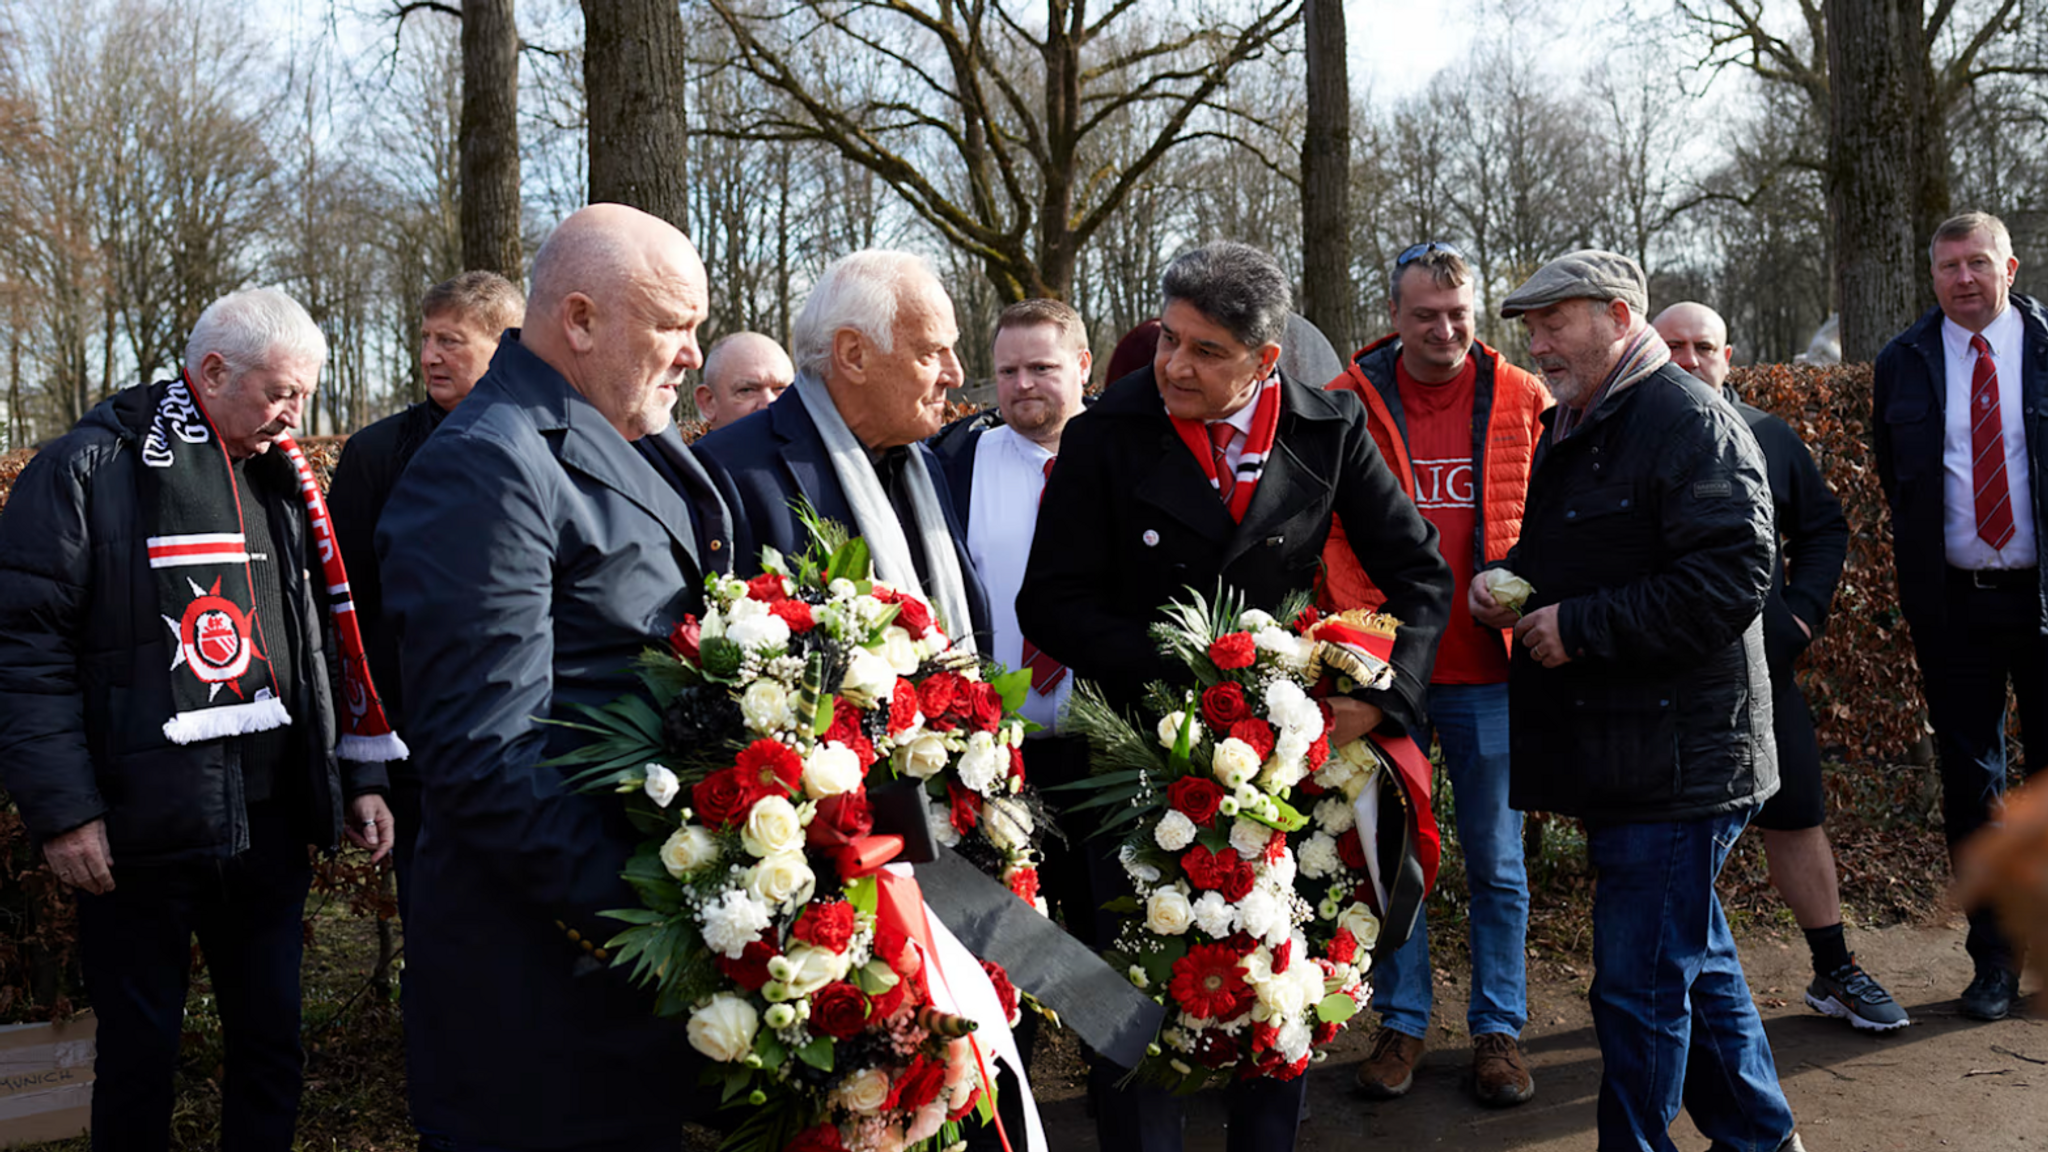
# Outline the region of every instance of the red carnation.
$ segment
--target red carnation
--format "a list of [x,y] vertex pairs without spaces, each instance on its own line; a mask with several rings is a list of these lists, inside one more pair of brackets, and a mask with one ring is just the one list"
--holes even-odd
[[1287,845],[1286,834],[1276,829],[1270,835],[1264,850],[1264,858],[1266,863],[1270,865],[1278,864],[1287,853]]
[[782,1152],[847,1152],[837,1126],[829,1123],[821,1123],[798,1134],[796,1138],[783,1147]]
[[1312,776],[1303,778],[1297,785],[1305,795],[1313,798],[1323,796],[1327,790],[1324,786],[1316,782]]
[[747,944],[741,956],[737,960],[718,954],[715,962],[720,971],[736,984],[750,992],[759,990],[769,981],[768,962],[780,952],[766,941],[758,939]]
[[1246,979],[1240,956],[1226,946],[1215,944],[1198,944],[1191,947],[1186,955],[1174,962],[1169,990],[1175,1001],[1189,1014],[1196,1017],[1232,1018],[1249,1006],[1254,994]]
[[794,633],[803,633],[814,629],[815,623],[811,607],[808,603],[795,599],[784,599],[771,603],[770,613],[782,619]]
[[1255,1053],[1262,1053],[1276,1046],[1278,1041],[1278,1028],[1268,1023],[1255,1022],[1252,1027],[1250,1041],[1251,1050]]
[[708,827],[726,828],[744,820],[756,798],[744,782],[737,768],[726,768],[708,775],[692,787],[692,803],[698,816]]
[[870,1019],[877,1021],[887,1020],[897,1012],[910,988],[910,979],[900,978],[888,990],[871,996],[870,1001],[871,1006]]
[[870,834],[873,827],[872,807],[864,788],[826,797],[819,801],[812,821],[807,830],[806,841],[813,846],[826,847]]
[[771,604],[787,599],[784,576],[772,573],[764,573],[747,581],[748,598]]
[[1234,723],[1250,717],[1251,712],[1242,688],[1234,682],[1222,682],[1208,688],[1202,693],[1201,704],[1204,720],[1214,729],[1227,732]]
[[1026,777],[1024,755],[1021,747],[1017,745],[1011,745],[1009,749],[1010,757],[1010,777],[1022,783]]
[[1209,646],[1208,656],[1219,669],[1232,670],[1250,667],[1256,661],[1256,649],[1252,636],[1246,632],[1234,632],[1216,638]]
[[1018,993],[1003,967],[996,962],[984,959],[980,962],[994,989],[1004,1012],[1006,1021],[1017,1021],[1019,1014]]
[[821,739],[821,743],[839,742],[855,753],[864,771],[878,759],[871,741],[866,737],[863,726],[864,716],[861,710],[842,698],[835,701],[833,722]]
[[1338,853],[1345,866],[1354,872],[1366,870],[1367,863],[1362,844],[1355,826],[1337,838]]
[[694,614],[686,614],[682,621],[673,627],[669,637],[671,646],[677,656],[687,661],[696,662],[700,657],[701,623]]
[[1306,754],[1306,760],[1309,771],[1313,772],[1320,769],[1327,760],[1330,754],[1330,745],[1327,726],[1325,733],[1317,738],[1310,746]]
[[1272,1079],[1283,1082],[1298,1078],[1304,1074],[1311,1058],[1310,1054],[1306,1054],[1291,1064],[1276,1068],[1267,1074]]
[[930,610],[926,604],[914,596],[905,594],[897,599],[898,610],[894,623],[904,628],[913,639],[922,639],[932,630],[934,623]]
[[899,677],[892,691],[890,702],[887,729],[891,736],[899,736],[910,729],[916,721],[921,709],[918,691],[910,682]]
[[868,997],[853,985],[844,981],[835,981],[813,993],[810,1023],[813,1027],[839,1040],[849,1040],[866,1030],[870,1008]]
[[1040,878],[1036,868],[1028,867],[1018,867],[1011,872],[1007,881],[1012,892],[1028,903],[1035,903],[1040,891]]
[[1219,1069],[1234,1063],[1240,1056],[1235,1040],[1230,1034],[1217,1029],[1212,1029],[1202,1033],[1198,1040],[1194,1054],[1198,1061],[1212,1069]]
[[1319,1021],[1312,1030],[1312,1042],[1314,1046],[1319,1048],[1329,1045],[1336,1037],[1342,1028],[1342,1024],[1335,1022]]
[[1289,968],[1292,961],[1293,941],[1291,938],[1283,941],[1271,950],[1271,971],[1276,975],[1284,974]]
[[916,1112],[935,1098],[943,1087],[945,1066],[943,1061],[935,1061],[919,1055],[899,1081],[896,1090],[897,1106],[906,1111]]
[[964,836],[974,829],[979,819],[979,796],[955,781],[947,780],[947,787],[950,804],[950,820],[956,832]]
[[792,935],[805,942],[835,953],[844,952],[855,928],[855,916],[852,907],[844,901],[822,901],[808,904],[791,929]]
[[962,682],[956,674],[949,672],[938,672],[929,677],[918,686],[920,706],[928,722],[936,723],[950,711],[956,694]]
[[756,740],[740,753],[735,766],[742,784],[749,790],[748,808],[756,800],[769,795],[791,796],[800,785],[803,766],[801,758],[791,749],[777,741],[765,738]]
[[972,727],[985,732],[995,732],[1003,715],[1003,703],[1001,694],[994,686],[984,682],[977,682],[969,687],[967,705],[967,718]]
[[1293,626],[1297,632],[1305,633],[1320,620],[1320,611],[1315,605],[1311,604],[1305,606],[1293,621]]
[[1229,731],[1229,736],[1250,745],[1262,762],[1271,756],[1277,740],[1277,735],[1271,724],[1265,720],[1256,717],[1236,722]]
[[1355,961],[1358,950],[1356,936],[1348,929],[1340,927],[1333,937],[1327,949],[1328,959],[1339,964],[1350,964]]
[[1168,788],[1168,800],[1171,806],[1196,824],[1207,827],[1212,825],[1225,794],[1221,786],[1211,779],[1193,776],[1184,776],[1175,780]]
[[977,1083],[971,1090],[966,1101],[957,1108],[950,1110],[947,1114],[947,1121],[958,1121],[976,1109],[983,1093],[983,1087]]
[[1180,863],[1192,886],[1198,889],[1216,889],[1227,871],[1226,855],[1232,858],[1236,856],[1234,849],[1226,848],[1223,854],[1212,853],[1205,845],[1194,843],[1181,858]]
[[1229,860],[1228,871],[1219,878],[1217,889],[1227,900],[1234,903],[1245,899],[1254,887],[1256,878],[1252,866],[1232,849],[1226,849],[1225,854]]

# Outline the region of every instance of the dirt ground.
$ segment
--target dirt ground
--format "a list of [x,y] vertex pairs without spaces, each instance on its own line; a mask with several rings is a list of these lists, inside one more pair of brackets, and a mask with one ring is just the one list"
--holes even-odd
[[[1859,959],[1912,1015],[1912,1026],[1888,1035],[1868,1035],[1806,1009],[1801,996],[1812,973],[1798,933],[1761,929],[1743,935],[1740,950],[1802,1138],[1811,1152],[1924,1152],[1946,1148],[1983,1152],[2048,1150],[2048,996],[1995,1024],[1961,1018],[1954,1001],[1972,974],[1959,921],[1948,927],[1903,926],[1850,933]],[[1431,1045],[1411,1094],[1396,1102],[1365,1102],[1350,1094],[1352,1076],[1369,1043],[1370,1028],[1356,1028],[1310,1076],[1309,1111],[1299,1146],[1305,1152],[1349,1152],[1361,1148],[1542,1152],[1591,1150],[1601,1063],[1584,995],[1591,972],[1557,964],[1532,972],[1531,1022],[1523,1037],[1538,1089],[1532,1103],[1502,1111],[1481,1107],[1467,1093],[1469,1050],[1463,1026],[1463,975],[1439,971]],[[1043,1052],[1033,1082],[1054,1152],[1080,1152],[1097,1147],[1072,1051]],[[1188,1110],[1188,1152],[1222,1152],[1226,1118],[1219,1101],[1203,1097]],[[1680,1152],[1699,1152],[1707,1143],[1682,1115],[1671,1132]]]

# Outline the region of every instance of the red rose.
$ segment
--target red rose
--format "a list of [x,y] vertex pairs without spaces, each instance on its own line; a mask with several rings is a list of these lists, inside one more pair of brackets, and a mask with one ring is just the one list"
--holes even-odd
[[1328,958],[1338,964],[1349,964],[1355,961],[1358,949],[1356,937],[1349,929],[1340,928],[1333,937],[1327,949]]
[[747,944],[741,958],[733,959],[720,954],[716,958],[715,963],[722,973],[736,984],[750,992],[759,990],[769,981],[768,962],[779,953],[773,946],[763,940],[756,940]]
[[870,1007],[868,997],[853,985],[844,981],[835,981],[818,990],[813,996],[810,1023],[813,1027],[839,1040],[849,1040],[867,1029]]
[[771,603],[770,613],[782,619],[794,633],[808,632],[815,627],[815,622],[810,604],[794,599],[784,599]]
[[995,732],[1003,715],[1003,703],[1001,694],[994,686],[984,682],[972,684],[969,690],[968,709],[968,719],[972,726],[984,732]]
[[796,1138],[783,1147],[783,1152],[847,1152],[839,1131],[835,1124],[821,1123],[798,1134]]
[[915,596],[903,595],[897,600],[898,612],[895,623],[905,629],[913,639],[922,639],[932,630],[934,623],[929,607]]
[[994,989],[1004,1012],[1006,1021],[1015,1022],[1019,1017],[1018,993],[1003,967],[996,962],[984,959],[980,962]]
[[979,818],[979,799],[974,792],[949,779],[946,784],[950,803],[950,819],[955,831],[964,836],[974,830]]
[[1017,745],[1011,745],[1009,749],[1010,757],[1010,777],[1022,783],[1026,777],[1024,755],[1021,747]]
[[1233,632],[1217,638],[1209,645],[1208,656],[1219,669],[1232,670],[1250,667],[1256,661],[1256,649],[1252,636],[1246,632]]
[[1220,876],[1216,889],[1229,901],[1235,903],[1246,898],[1254,886],[1256,878],[1252,866],[1232,849],[1226,849],[1230,864],[1227,872]]
[[806,841],[813,846],[829,846],[869,834],[873,827],[872,807],[864,788],[827,797],[819,801],[812,821],[807,830]]
[[1256,717],[1237,722],[1229,729],[1229,736],[1250,745],[1262,762],[1272,755],[1278,737],[1271,723]]
[[909,730],[916,721],[921,709],[921,703],[916,687],[906,680],[899,677],[892,691],[887,729],[890,736],[898,736]]
[[935,1098],[943,1087],[945,1064],[919,1055],[899,1080],[896,1088],[897,1106],[906,1111],[916,1112]]
[[757,739],[740,753],[735,766],[740,782],[748,791],[748,808],[756,800],[769,795],[791,796],[800,785],[803,766],[801,758],[792,749],[772,739]]
[[1034,903],[1040,891],[1040,879],[1037,869],[1030,867],[1022,867],[1012,870],[1007,883],[1012,892],[1028,903]]
[[743,821],[756,798],[746,786],[736,768],[726,768],[710,774],[692,787],[692,803],[699,818],[709,827],[726,828]]
[[1362,844],[1355,826],[1337,838],[1337,847],[1340,858],[1346,867],[1354,872],[1366,870],[1367,863]]
[[843,901],[809,903],[790,930],[797,939],[835,953],[843,953],[855,929],[855,916],[852,907]]
[[1211,686],[1202,693],[1201,704],[1204,719],[1213,729],[1226,732],[1237,722],[1249,718],[1251,713],[1242,688],[1234,682],[1224,682]]
[[677,656],[693,663],[698,661],[700,656],[701,622],[694,614],[686,614],[682,621],[673,627],[669,637],[671,646]]
[[1211,826],[1216,816],[1225,793],[1218,783],[1210,779],[1192,776],[1184,776],[1175,780],[1168,788],[1168,799],[1171,806],[1197,824],[1206,827]]
[[937,722],[951,709],[956,694],[962,682],[956,674],[948,672],[938,672],[929,677],[918,686],[920,707],[929,722]]
[[1228,1066],[1238,1059],[1239,1053],[1235,1040],[1229,1033],[1212,1029],[1202,1033],[1198,1040],[1194,1056],[1201,1063],[1212,1069],[1218,1069]]
[[772,604],[786,599],[785,578],[781,575],[770,573],[764,573],[747,581],[748,598]]

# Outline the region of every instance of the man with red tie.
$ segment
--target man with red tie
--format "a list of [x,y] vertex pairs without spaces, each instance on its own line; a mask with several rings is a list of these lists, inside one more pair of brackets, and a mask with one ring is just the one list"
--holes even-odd
[[[2034,300],[2009,293],[2018,266],[2005,225],[1990,214],[1971,212],[1949,219],[1936,230],[1929,251],[1938,305],[1885,347],[1875,365],[1874,424],[1878,469],[1891,511],[1901,607],[1912,633],[1937,744],[1943,783],[1945,831],[1952,851],[1989,821],[2006,784],[2005,719],[2008,681],[2017,697],[2028,777],[2048,762],[2048,604],[2037,554],[2040,462],[2027,441],[2024,414],[2048,400],[2048,316]],[[2008,1015],[2019,985],[2012,946],[1987,908],[1970,909],[1967,945],[1976,973],[1960,1000],[1963,1015],[1989,1021]]]

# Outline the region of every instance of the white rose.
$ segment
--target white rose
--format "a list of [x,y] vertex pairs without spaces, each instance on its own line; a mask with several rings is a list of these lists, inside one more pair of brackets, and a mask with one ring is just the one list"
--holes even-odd
[[1196,827],[1190,818],[1178,810],[1169,809],[1161,819],[1154,832],[1155,842],[1166,851],[1179,851],[1192,843],[1196,835]]
[[1147,900],[1145,925],[1148,931],[1161,935],[1179,935],[1185,933],[1193,921],[1191,905],[1184,894],[1172,887],[1155,891]]
[[815,799],[851,792],[863,784],[863,772],[859,758],[853,751],[836,740],[814,750],[806,760],[802,775],[802,781],[806,795]]
[[[1189,714],[1184,711],[1175,711],[1167,715],[1160,720],[1157,731],[1158,739],[1162,746],[1170,751],[1176,746],[1184,723],[1189,723]],[[1200,743],[1203,737],[1203,730],[1199,720],[1193,720],[1190,741],[1190,749]]]
[[849,961],[845,955],[808,945],[798,945],[786,954],[790,962],[790,976],[785,982],[791,994],[798,997],[809,996],[833,981],[843,978],[848,971]]
[[1369,907],[1361,903],[1353,903],[1342,912],[1338,919],[1338,928],[1350,930],[1361,949],[1369,951],[1376,945],[1380,929],[1380,920]]
[[1503,567],[1482,571],[1479,576],[1482,586],[1497,605],[1520,614],[1529,596],[1533,594],[1533,587],[1529,582]]
[[759,1021],[758,1013],[748,1001],[732,993],[718,993],[703,1007],[693,1012],[687,1027],[688,1039],[692,1046],[712,1060],[723,1063],[739,1062],[751,1051]]
[[1230,935],[1237,926],[1237,916],[1235,908],[1218,892],[1207,891],[1191,905],[1191,911],[1196,927],[1212,938],[1220,940]]
[[889,1077],[878,1069],[869,1068],[848,1079],[839,1090],[840,1098],[850,1111],[860,1114],[871,1114],[879,1110],[888,1097],[890,1086]]
[[806,834],[798,810],[784,797],[771,795],[756,801],[748,814],[742,829],[742,846],[755,857],[770,857],[801,851]]
[[657,763],[648,763],[644,769],[643,789],[646,795],[656,803],[658,807],[666,808],[678,793],[680,786],[678,778],[669,768]]
[[745,873],[744,882],[748,892],[768,905],[800,904],[809,900],[815,885],[815,877],[801,852],[793,851],[766,858]]
[[951,757],[942,737],[935,733],[928,732],[899,747],[892,754],[892,762],[897,771],[921,779],[928,779],[946,767]]
[[962,784],[976,793],[988,795],[997,790],[997,785],[1007,777],[1009,766],[1007,755],[997,747],[991,733],[976,731],[969,736],[958,766],[958,773]]
[[889,699],[893,691],[897,677],[894,667],[879,654],[863,649],[855,652],[851,657],[841,684],[841,693],[856,705],[863,706]]
[[[744,648],[772,651],[785,648],[791,636],[787,623],[776,615],[761,615],[735,621],[728,627],[727,638]],[[759,603],[755,601],[742,601],[742,604]]]
[[664,867],[673,877],[680,878],[696,872],[717,860],[721,853],[718,840],[705,827],[690,825],[678,829],[669,836],[659,851],[659,857]]
[[774,680],[762,679],[750,684],[743,694],[740,703],[740,709],[746,725],[757,733],[768,734],[789,727],[793,720],[788,692]]
[[1257,859],[1262,857],[1273,830],[1254,821],[1239,817],[1233,822],[1229,837],[1230,844],[1245,859]]
[[1317,825],[1324,831],[1334,836],[1340,835],[1355,826],[1355,810],[1352,804],[1335,797],[1326,797],[1313,808],[1313,816]]
[[996,847],[1005,851],[1019,851],[1029,847],[1035,824],[1027,806],[1017,800],[1009,798],[998,798],[987,802],[981,814],[981,826],[985,836]]
[[1218,744],[1212,756],[1212,773],[1227,788],[1234,789],[1252,778],[1260,769],[1260,759],[1255,749],[1245,741],[1232,737]]
[[921,662],[921,656],[917,645],[905,628],[892,625],[884,630],[881,649],[881,656],[888,661],[897,675],[906,677],[915,673]]

